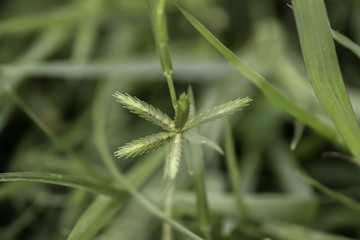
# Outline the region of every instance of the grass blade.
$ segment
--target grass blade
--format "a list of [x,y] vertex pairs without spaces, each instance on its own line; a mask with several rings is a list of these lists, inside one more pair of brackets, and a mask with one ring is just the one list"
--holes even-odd
[[244,63],[232,52],[227,48],[206,29],[201,23],[185,10],[178,6],[180,10],[187,19],[211,44],[233,64],[242,74],[256,85],[268,98],[270,100],[285,111],[300,121],[307,125],[320,134],[332,140],[337,140],[338,136],[333,127],[327,124],[309,112],[303,109],[291,101],[270,84],[266,79],[257,73]]
[[0,182],[18,182],[16,181],[25,182],[35,182],[53,184],[68,187],[82,189],[98,194],[103,194],[108,196],[118,198],[124,194],[118,191],[118,190],[107,183],[101,183],[93,181],[87,178],[80,177],[68,175],[51,173],[31,172],[13,172],[11,173],[0,173]]
[[103,226],[105,224],[113,217],[121,205],[121,202],[112,199],[108,197],[102,196],[98,196],[86,210],[76,224],[67,239],[68,240],[87,240],[92,238]]
[[354,42],[350,39],[344,35],[336,31],[332,30],[331,31],[331,32],[333,39],[337,41],[340,44],[346,48],[352,51],[356,56],[360,58],[360,45]]
[[[95,182],[91,180],[85,178],[67,175],[50,173],[30,172],[14,172],[10,173],[0,173],[0,182],[35,182],[53,184],[62,186],[75,188],[82,189],[98,194],[102,194],[114,198],[118,198],[122,197],[124,193],[107,183],[103,183]],[[202,239],[190,231],[185,228],[177,222],[168,217],[161,211],[155,206],[141,195],[136,189],[132,188],[125,179],[123,182],[129,192],[136,198],[138,202],[153,214],[164,221],[168,222],[172,227],[191,239],[198,240],[202,240]]]
[[301,45],[308,76],[317,97],[330,118],[334,124],[339,133],[354,156],[360,159],[360,129],[348,96],[342,77],[335,49],[334,43],[332,38],[325,6],[323,0],[301,0],[299,1],[293,1],[293,7]]
[[304,173],[299,173],[300,177],[301,177],[306,181],[323,192],[324,193],[332,198],[336,199],[337,200],[350,208],[355,210],[360,211],[360,203],[342,194],[332,190],[328,188],[311,177],[307,175]]

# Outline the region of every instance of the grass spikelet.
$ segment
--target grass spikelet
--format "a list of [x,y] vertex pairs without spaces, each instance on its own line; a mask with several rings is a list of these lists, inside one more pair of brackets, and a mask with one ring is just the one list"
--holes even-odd
[[119,91],[112,95],[115,97],[117,101],[121,103],[124,107],[128,109],[132,112],[164,129],[164,130],[173,131],[175,126],[174,122],[164,113],[147,103],[135,97],[133,97],[127,94],[120,93]]
[[212,121],[220,118],[226,115],[234,113],[234,112],[239,110],[243,107],[248,105],[250,101],[252,101],[250,98],[246,97],[247,98],[238,99],[222,104],[219,106],[210,109],[205,112],[202,113],[189,120],[185,125],[183,129],[183,130],[187,130],[196,126],[197,125],[210,121]]
[[181,133],[177,133],[174,138],[171,146],[169,154],[168,154],[165,171],[165,176],[167,176],[171,179],[173,180],[175,177],[178,171],[179,165],[181,159],[182,143],[182,135]]
[[143,154],[160,147],[171,141],[174,136],[175,133],[171,132],[161,132],[156,134],[155,134],[135,140],[132,141],[119,148],[119,150],[114,153],[116,157],[120,158],[122,157],[126,157],[126,158],[135,156]]

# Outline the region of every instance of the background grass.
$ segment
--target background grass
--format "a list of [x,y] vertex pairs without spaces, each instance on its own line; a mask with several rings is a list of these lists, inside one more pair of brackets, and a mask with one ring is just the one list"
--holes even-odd
[[[358,134],[338,127],[343,121],[333,119],[345,116],[349,110],[349,105],[323,110],[322,105],[329,99],[328,95],[318,101],[307,77],[306,68],[315,67],[313,44],[301,50],[299,36],[311,37],[306,30],[319,25],[305,25],[303,31],[295,21],[294,11],[300,16],[309,5],[289,7],[284,1],[273,0],[179,1],[180,5],[199,20],[226,48],[216,49],[193,27],[171,1],[167,1],[166,9],[168,36],[158,32],[163,26],[155,28],[156,16],[150,13],[148,1],[112,0],[47,1],[43,0],[5,0],[0,3],[0,158],[0,181],[28,180],[60,184],[73,188],[30,182],[0,183],[0,239],[129,239],[160,239],[162,219],[174,227],[173,239],[184,239],[184,234],[193,239],[208,238],[210,228],[212,239],[281,239],[285,240],[322,239],[360,239],[359,185],[360,176],[355,157],[360,146],[348,139],[360,138]],[[205,124],[198,129],[200,133],[221,145],[225,156],[205,146],[191,144],[193,155],[204,159],[204,163],[193,160],[201,171],[192,178],[193,170],[184,158],[175,185],[171,218],[163,210],[164,189],[168,187],[163,178],[163,165],[166,149],[136,158],[114,159],[112,153],[126,142],[160,131],[156,127],[126,111],[111,95],[116,91],[134,95],[173,116],[172,101],[163,71],[168,79],[173,78],[177,95],[192,86],[196,108],[200,112],[230,100],[248,96],[254,99],[249,107],[223,121]],[[360,2],[350,0],[340,1],[328,0],[325,4],[335,39],[341,43],[335,45],[342,76],[356,117],[360,118],[359,65],[358,51],[360,40]],[[195,193],[200,194],[205,186],[195,185],[190,180],[205,177],[206,188],[208,208],[198,207]],[[328,94],[320,87],[329,86],[319,76],[317,88],[309,74],[317,95]],[[330,30],[325,24],[320,27],[331,41]],[[157,49],[162,48],[161,64],[157,55]],[[350,123],[355,126],[357,121],[354,116]],[[217,51],[230,58],[231,64]],[[315,36],[309,40],[316,42],[320,38]],[[172,66],[166,64],[170,55]],[[17,172],[42,172],[37,174]]]

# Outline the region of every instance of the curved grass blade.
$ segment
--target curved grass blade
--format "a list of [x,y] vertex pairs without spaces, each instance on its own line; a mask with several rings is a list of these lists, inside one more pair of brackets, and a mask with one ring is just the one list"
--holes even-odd
[[[67,175],[58,174],[50,173],[28,172],[14,172],[12,173],[0,173],[0,182],[35,182],[53,184],[68,187],[83,189],[97,194],[101,194],[118,199],[123,196],[124,192],[122,192],[117,189],[110,184],[104,183],[94,182],[85,178],[78,177]],[[177,222],[170,218],[145,198],[124,179],[122,179],[122,183],[124,184],[126,188],[135,198],[141,205],[154,215],[164,221],[168,222],[172,227],[191,239],[198,240],[204,240],[185,228]]]
[[231,128],[229,121],[227,121],[226,126],[224,139],[225,151],[225,156],[226,164],[229,174],[228,174],[232,189],[234,193],[234,197],[239,211],[247,220],[251,219],[251,215],[247,205],[244,200],[244,195],[242,192],[241,178],[239,168],[237,161],[236,156]]
[[155,134],[135,140],[132,141],[119,148],[119,150],[115,152],[115,156],[119,158],[123,157],[127,157],[126,158],[144,154],[150,151],[160,147],[171,141],[174,137],[176,133],[172,132],[161,132],[156,134]]
[[238,99],[222,104],[216,107],[210,109],[192,118],[185,124],[184,129],[185,130],[187,130],[196,126],[200,124],[218,119],[224,116],[235,112],[248,105],[250,101],[252,101],[250,98],[246,97],[247,98]]
[[308,76],[317,97],[330,118],[334,124],[337,130],[352,153],[356,158],[360,158],[360,128],[346,90],[341,73],[335,49],[334,43],[332,38],[325,6],[323,0],[303,0],[299,1],[293,1],[293,7],[301,45]]
[[53,173],[29,172],[14,172],[10,173],[0,173],[0,182],[14,182],[18,181],[23,182],[35,182],[53,184],[68,187],[82,189],[98,194],[102,194],[116,198],[123,196],[123,192],[121,192],[107,183],[95,182],[87,178],[61,174]]
[[331,32],[333,39],[337,41],[340,44],[353,52],[356,56],[360,58],[360,45],[354,42],[350,39],[344,35],[334,30],[331,30]]
[[244,63],[232,52],[226,47],[207,30],[201,23],[185,10],[179,6],[177,6],[190,23],[223,55],[247,78],[251,81],[264,93],[267,98],[273,102],[278,106],[291,115],[297,119],[310,127],[322,135],[333,141],[338,141],[338,134],[334,131],[333,127],[329,125],[320,119],[309,112],[303,109],[291,101],[275,88],[263,77],[257,73]]
[[71,232],[67,239],[68,240],[87,240],[92,238],[103,226],[106,223],[112,218],[121,206],[121,202],[115,200],[108,197],[102,196],[98,196],[91,204],[82,215]]
[[135,97],[133,97],[127,94],[124,94],[117,92],[113,95],[115,97],[117,101],[121,103],[125,108],[129,109],[132,113],[136,114],[145,119],[159,126],[164,129],[169,131],[173,131],[175,126],[173,121],[164,113],[143,101],[142,101]]
[[335,199],[352,209],[357,210],[355,211],[360,211],[360,203],[342,194],[332,190],[328,188],[311,177],[301,172],[302,173],[298,173],[304,180],[318,189],[327,195]]

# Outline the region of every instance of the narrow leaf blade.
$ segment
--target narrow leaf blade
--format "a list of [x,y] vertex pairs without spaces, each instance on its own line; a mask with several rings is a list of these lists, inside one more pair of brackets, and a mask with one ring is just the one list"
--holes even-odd
[[332,198],[336,199],[337,200],[350,208],[355,210],[360,211],[360,203],[338,192],[332,190],[328,188],[311,177],[307,175],[304,173],[299,173],[300,177],[301,177],[310,184],[317,188],[324,193]]
[[337,57],[333,40],[331,34],[325,6],[323,0],[302,0],[300,1],[293,1],[293,7],[301,45],[308,76],[317,97],[343,139],[355,157],[360,158],[360,129],[348,96],[342,77]]
[[296,104],[291,101],[286,97],[278,90],[271,85],[266,79],[257,73],[244,63],[232,52],[227,48],[213,35],[196,19],[192,15],[182,8],[178,6],[180,10],[187,19],[209,42],[240,71],[243,75],[251,81],[264,93],[266,97],[277,105],[285,111],[313,129],[322,135],[332,140],[338,140],[338,136],[333,127],[329,125],[311,113],[303,109]]

